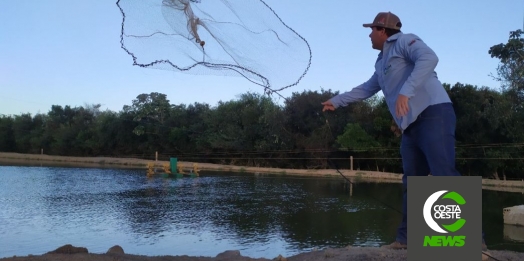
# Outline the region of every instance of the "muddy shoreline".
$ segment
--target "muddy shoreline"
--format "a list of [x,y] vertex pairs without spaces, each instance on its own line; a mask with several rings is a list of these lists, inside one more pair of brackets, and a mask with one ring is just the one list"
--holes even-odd
[[[0,258],[0,261],[88,261],[122,261],[126,260],[131,261],[329,261],[376,261],[383,260],[396,261],[407,260],[408,250],[394,250],[377,247],[355,247],[349,246],[342,248],[329,248],[310,251],[287,257],[279,255],[271,259],[263,258],[252,258],[247,256],[243,256],[239,250],[228,250],[221,253],[214,257],[196,256],[188,256],[184,255],[180,256],[149,256],[126,254],[124,250],[119,246],[113,246],[105,253],[90,253],[86,248],[69,245],[65,245],[54,250],[42,255],[30,255],[22,257],[16,257]],[[487,251],[488,255],[496,259],[489,258],[485,260],[513,261],[524,260],[524,253],[508,251]],[[481,260],[481,251],[479,250],[479,260]]]

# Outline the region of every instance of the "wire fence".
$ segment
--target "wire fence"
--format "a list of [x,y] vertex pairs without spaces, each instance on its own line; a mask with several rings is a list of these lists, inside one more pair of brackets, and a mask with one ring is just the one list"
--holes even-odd
[[[176,158],[180,161],[252,167],[269,167],[289,169],[330,169],[329,161],[334,161],[342,169],[396,173],[402,173],[402,158],[400,154],[400,148],[390,146],[388,147],[375,147],[352,149],[310,148],[293,149],[241,150],[211,149],[200,151],[189,151],[156,149],[149,147],[144,153],[115,153],[104,155],[100,154],[94,155],[61,155],[65,156],[77,156],[123,158],[132,158],[146,160],[154,160],[167,161],[171,158]],[[456,166],[461,174],[470,176],[477,175],[496,179],[515,180],[524,179],[524,173],[521,173],[524,168],[524,143],[488,143],[484,144],[457,144],[456,149]],[[33,150],[32,153],[47,154],[43,149]]]
[[[180,161],[203,163],[207,163],[253,167],[269,167],[299,169],[330,169],[329,160],[337,162],[341,169],[349,170],[376,171],[390,173],[402,173],[402,158],[399,156],[393,157],[355,156],[350,156],[354,152],[346,151],[342,151],[346,156],[331,156],[329,155],[340,151],[320,149],[311,149],[300,151],[282,150],[260,151],[228,152],[223,151],[217,152],[183,153],[178,152],[168,153],[163,152],[126,154],[98,155],[98,157],[123,158],[130,158],[155,161],[168,161],[172,158],[176,158]],[[523,165],[524,155],[519,156],[503,157],[457,157],[457,167],[463,175],[482,175],[489,178],[504,180],[517,180],[524,181],[524,175],[510,171],[506,172],[502,169],[494,175],[472,171],[467,171],[464,169],[479,167],[479,164],[492,164],[497,161],[501,161],[500,164],[512,164]],[[291,156],[298,154],[307,156]],[[302,161],[303,165],[295,164]],[[271,156],[268,154],[276,154]]]

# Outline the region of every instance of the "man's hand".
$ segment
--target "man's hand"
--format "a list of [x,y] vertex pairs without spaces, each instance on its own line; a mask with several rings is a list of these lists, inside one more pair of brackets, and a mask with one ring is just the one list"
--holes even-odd
[[334,111],[335,109],[334,105],[332,104],[330,100],[320,103],[325,107],[323,107],[322,112],[326,111],[327,110]]
[[405,116],[408,113],[409,109],[408,101],[409,99],[408,97],[401,94],[399,94],[396,103],[396,114],[398,118]]

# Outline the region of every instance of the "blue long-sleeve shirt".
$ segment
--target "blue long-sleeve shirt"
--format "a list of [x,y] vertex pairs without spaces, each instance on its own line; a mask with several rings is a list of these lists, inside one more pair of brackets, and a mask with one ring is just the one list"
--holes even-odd
[[[388,38],[384,45],[383,49],[379,54],[375,66],[375,71],[369,80],[347,92],[342,93],[330,99],[335,108],[348,105],[349,103],[363,100],[372,96],[382,89],[383,93],[391,114],[402,131],[406,129],[410,124],[414,122],[420,113],[429,106],[442,103],[451,102],[449,97],[443,86],[439,80],[435,71],[438,62],[438,58],[434,51],[430,48],[417,36],[413,34],[404,34],[400,32]],[[399,94],[409,97],[408,105],[409,109],[408,114],[400,118],[396,117],[396,101]]]

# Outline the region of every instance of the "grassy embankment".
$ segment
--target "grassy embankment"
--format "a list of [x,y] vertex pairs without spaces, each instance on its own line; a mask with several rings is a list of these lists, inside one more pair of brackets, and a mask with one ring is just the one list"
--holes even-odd
[[[132,158],[90,157],[52,156],[51,155],[10,153],[0,152],[0,164],[7,165],[26,165],[49,166],[91,167],[106,168],[127,168],[144,169],[145,174],[148,163],[155,163],[155,166],[160,167],[165,164],[169,164],[169,161],[160,161]],[[269,168],[226,165],[203,163],[197,163],[199,171],[210,171],[233,172],[284,175],[312,176],[323,177],[340,177],[339,173],[332,169],[291,169]],[[353,181],[383,182],[400,183],[402,174],[394,173],[341,169],[342,174]],[[503,180],[483,179],[483,188],[487,189],[505,191],[524,193],[524,181],[513,181]],[[177,162],[185,170],[189,170],[193,168],[193,162]]]

